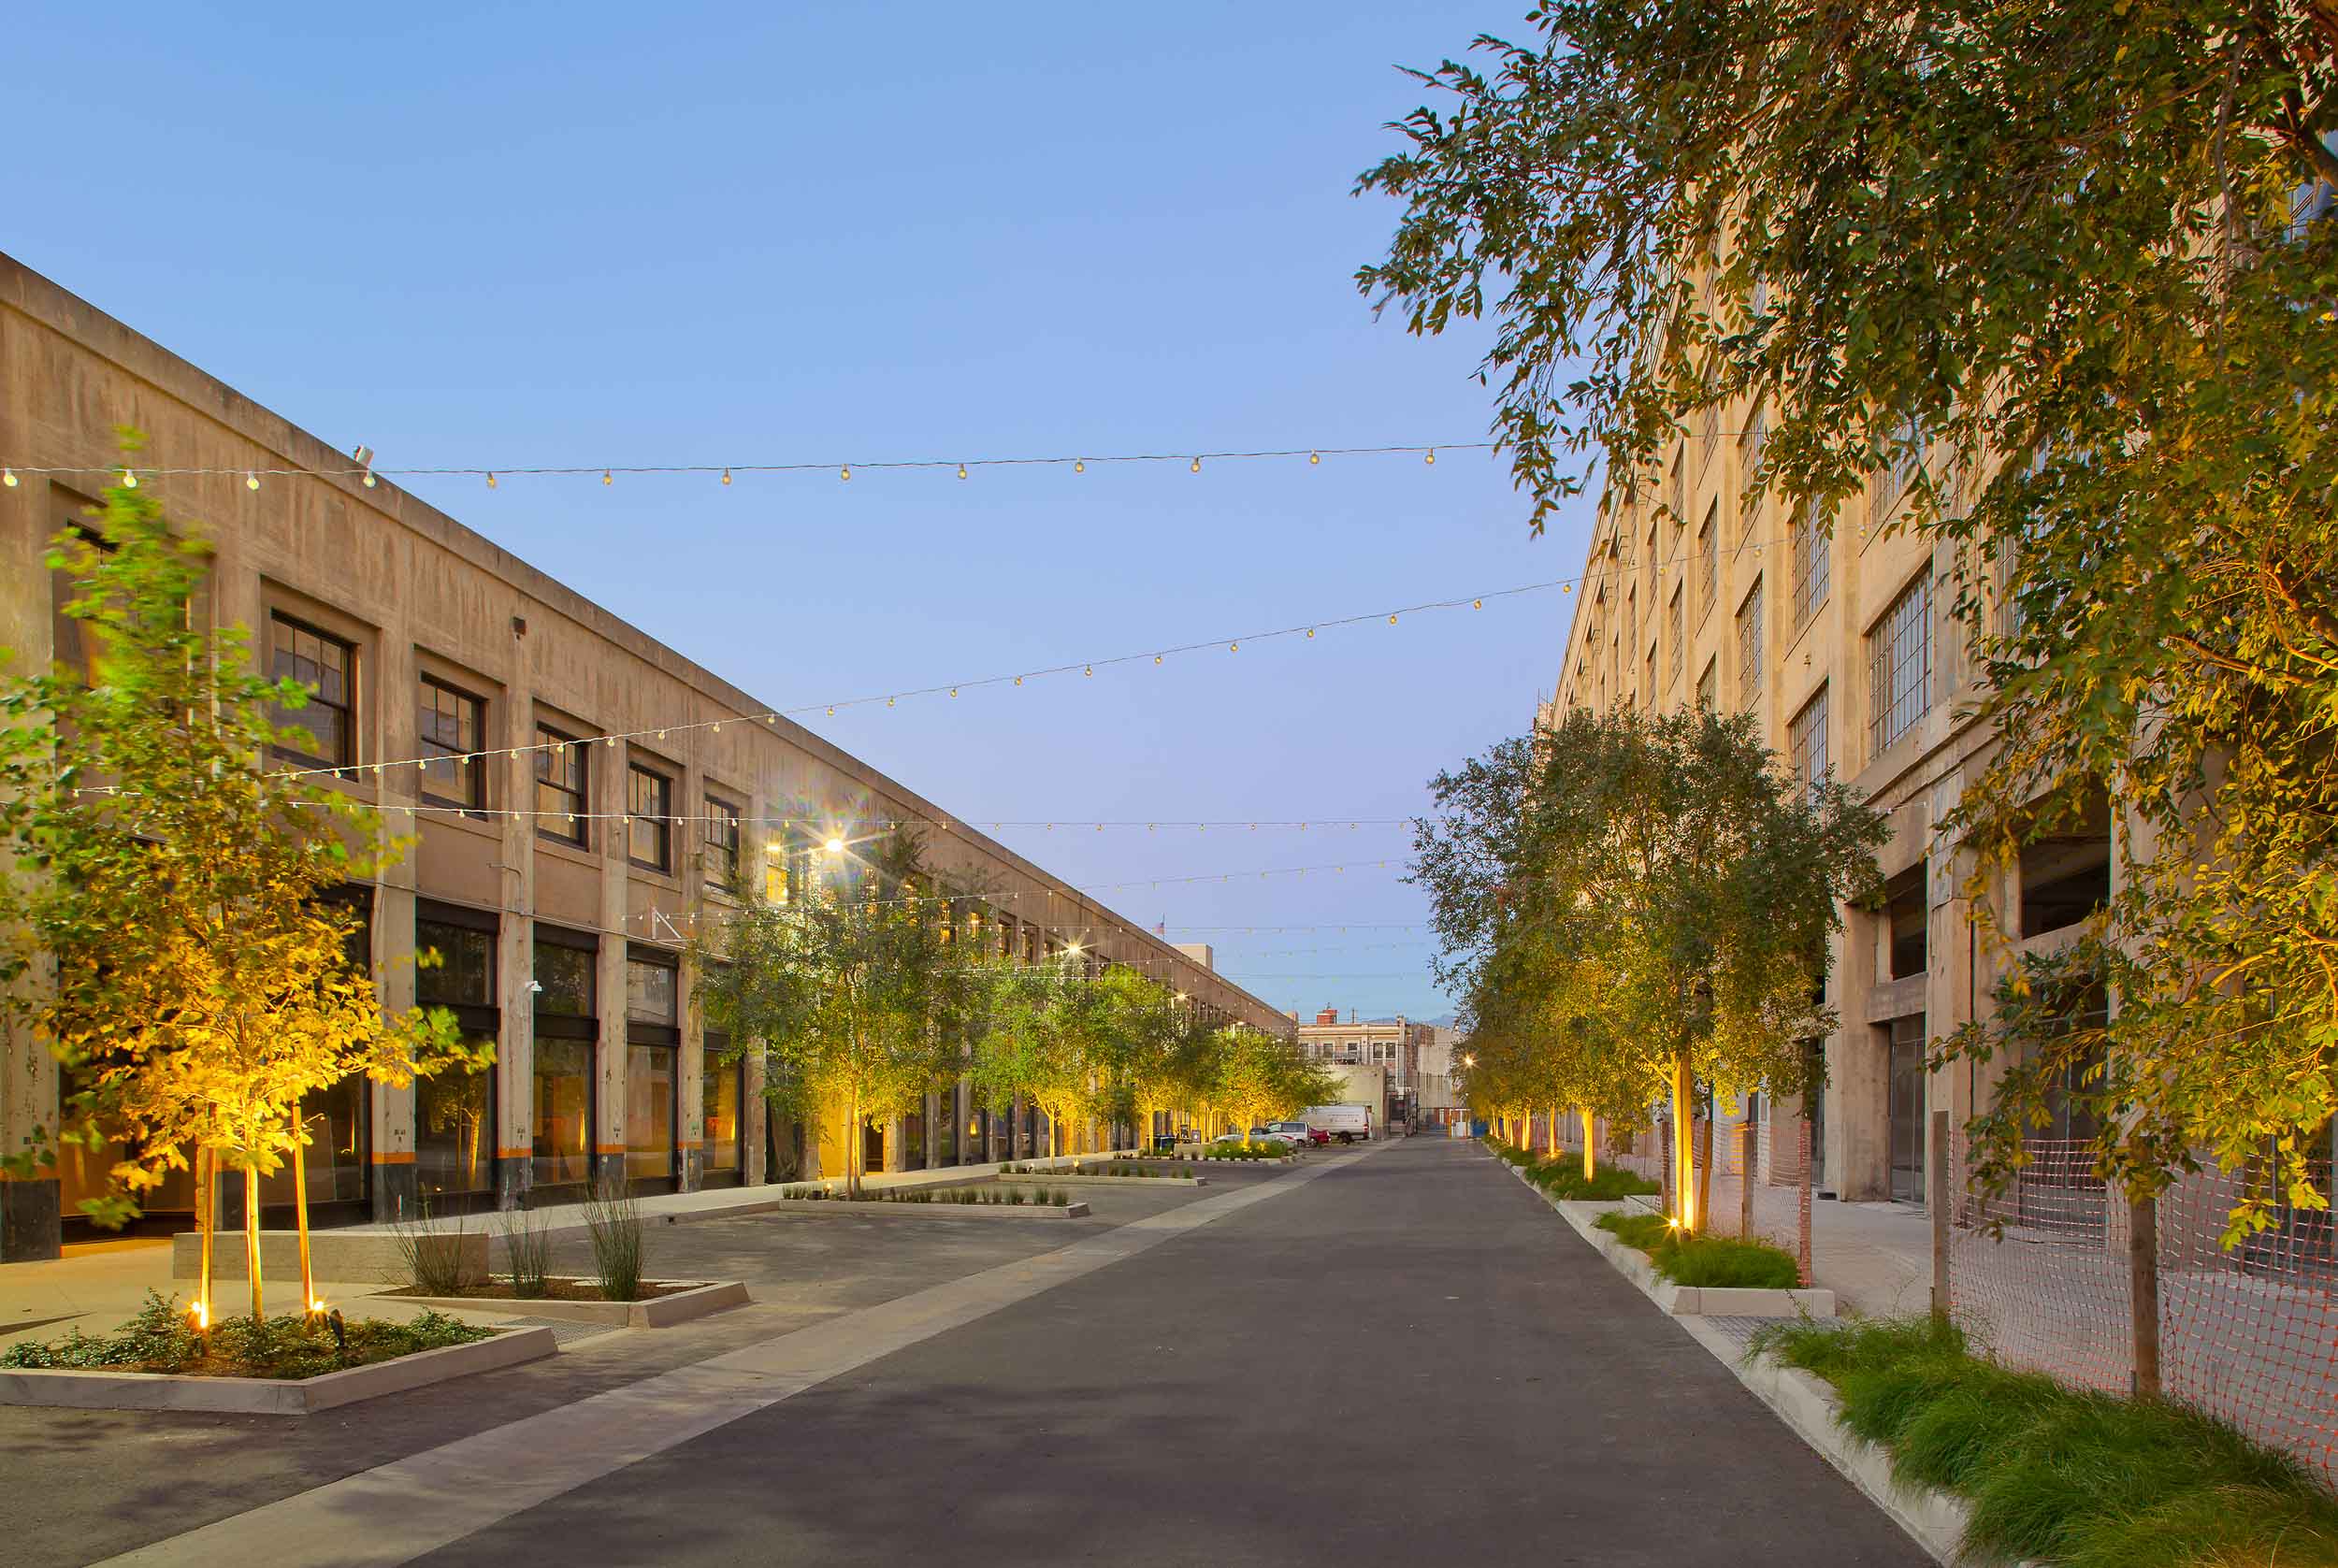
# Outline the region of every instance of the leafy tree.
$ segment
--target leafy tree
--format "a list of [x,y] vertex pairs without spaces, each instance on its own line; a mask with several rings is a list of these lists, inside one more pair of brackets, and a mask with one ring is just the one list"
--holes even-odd
[[[376,814],[327,783],[262,768],[268,748],[286,734],[274,716],[308,700],[297,682],[266,680],[249,669],[241,628],[212,631],[195,611],[211,553],[199,538],[174,534],[151,489],[111,488],[84,527],[59,534],[48,560],[75,584],[65,614],[88,638],[91,668],[11,678],[0,691],[0,824],[12,857],[0,885],[0,971],[8,1005],[65,1066],[68,1090],[55,1141],[98,1150],[121,1141],[109,1195],[81,1204],[101,1224],[122,1224],[170,1172],[195,1166],[205,1272],[197,1310],[208,1320],[213,1185],[222,1165],[242,1172],[253,1315],[264,1316],[258,1220],[260,1178],[293,1160],[305,1291],[309,1290],[302,1097],[361,1072],[387,1084],[481,1059],[442,1009],[384,1018],[367,970],[348,953],[354,922],[324,897],[404,847],[382,840]],[[38,1161],[46,1130],[15,1162]]]
[[988,966],[983,1006],[984,1029],[971,1075],[975,1091],[994,1111],[1005,1109],[1017,1095],[1037,1106],[1049,1121],[1049,1154],[1062,1154],[1065,1129],[1095,1108],[1114,1025],[1110,1000],[1087,973],[1085,957],[1075,948],[1027,965],[1001,957]]
[[1214,1074],[1209,1095],[1210,1103],[1236,1120],[1247,1148],[1249,1129],[1267,1119],[1327,1100],[1337,1089],[1336,1079],[1318,1063],[1306,1059],[1292,1043],[1238,1023],[1219,1029],[1213,1065]]
[[974,1015],[969,971],[949,933],[952,904],[923,871],[921,841],[913,833],[897,830],[865,847],[857,865],[783,902],[772,903],[750,887],[743,907],[721,928],[700,935],[701,994],[708,1017],[731,1034],[736,1054],[758,1053],[766,1065],[767,1095],[791,1111],[813,1115],[833,1108],[844,1113],[847,1190],[860,1192],[865,1160],[860,1131],[867,1123],[916,1112],[928,1093],[957,1076]]
[[1110,970],[1098,983],[1109,1023],[1103,1043],[1104,1102],[1111,1115],[1127,1118],[1142,1146],[1148,1145],[1154,1116],[1184,1100],[1192,1079],[1195,1033],[1173,991],[1124,966]]
[[1767,432],[1755,482],[1831,519],[1870,483],[1909,491],[1893,521],[1951,542],[1991,750],[1946,827],[1982,899],[2020,848],[2107,794],[2124,874],[2075,957],[2018,964],[2010,995],[2081,980],[2117,998],[2105,1024],[2025,1061],[2024,1009],[1960,1034],[1952,1052],[2013,1060],[2004,1092],[2015,1113],[1978,1125],[1982,1172],[2001,1183],[2050,1091],[2095,1114],[2099,1169],[2147,1196],[2202,1151],[2270,1176],[2234,1213],[2234,1234],[2270,1222],[2275,1199],[2318,1206],[2307,1144],[2338,1093],[2338,787],[2331,715],[2338,712],[2338,428],[2328,367],[2337,359],[2338,12],[2325,0],[2088,0],[2045,8],[1968,0],[1782,8],[1754,0],[1555,0],[1532,11],[1533,42],[1478,41],[1485,67],[1448,62],[1419,79],[1444,102],[1407,117],[1404,149],[1362,178],[1407,205],[1388,255],[1358,280],[1422,333],[1490,312],[1499,426],[1537,525],[1603,461],[1611,484],[1633,485],[1691,415],[1724,399],[1758,411]]

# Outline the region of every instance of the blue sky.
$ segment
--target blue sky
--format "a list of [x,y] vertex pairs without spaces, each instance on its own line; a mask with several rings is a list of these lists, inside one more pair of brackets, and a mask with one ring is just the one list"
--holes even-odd
[[[1370,314],[1350,276],[1383,247],[1395,209],[1349,189],[1421,93],[1392,67],[1436,63],[1480,31],[1523,34],[1521,0],[1483,5],[273,7],[36,6],[16,13],[0,127],[16,149],[0,247],[340,448],[369,442],[384,466],[859,461],[1480,440],[1489,422],[1475,332],[1425,342]],[[764,477],[413,482],[428,500],[766,700],[783,707],[1075,661],[1571,576],[1580,569],[1587,508],[1537,541],[1503,472],[1483,453],[1448,453],[1432,468],[1414,456],[1140,468]],[[1400,622],[809,721],[814,728],[970,819],[1360,819],[1417,813],[1432,772],[1524,727],[1555,669],[1570,600],[1548,592]],[[1422,919],[1421,894],[1396,880],[1409,837],[1400,828],[1170,834],[1057,828],[1000,836],[1079,884],[1225,872],[1229,881],[1101,894],[1127,914],[1218,945],[1220,967],[1279,1006],[1437,1014],[1424,931],[1361,929]],[[1348,873],[1260,879],[1258,870],[1338,863]]]

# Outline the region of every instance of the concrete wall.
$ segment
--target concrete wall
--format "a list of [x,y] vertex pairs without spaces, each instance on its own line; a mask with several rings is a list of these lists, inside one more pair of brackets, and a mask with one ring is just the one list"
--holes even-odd
[[[22,668],[46,668],[53,655],[45,542],[108,482],[102,473],[48,476],[36,468],[104,469],[118,461],[113,428],[132,424],[149,437],[143,465],[230,472],[149,479],[175,519],[201,529],[218,547],[210,607],[217,625],[251,627],[261,657],[270,611],[289,612],[356,647],[356,778],[339,787],[384,809],[385,830],[417,841],[374,888],[373,953],[386,1004],[411,1002],[415,899],[423,898],[496,915],[500,1017],[496,1129],[499,1201],[526,1196],[532,1139],[534,928],[543,922],[599,936],[599,1030],[592,1151],[599,1170],[618,1169],[642,1129],[628,1127],[625,1004],[628,943],[676,953],[729,899],[708,885],[699,822],[676,822],[669,870],[629,864],[622,825],[595,822],[584,846],[553,842],[529,820],[419,812],[414,770],[365,768],[418,755],[417,677],[433,674],[485,699],[485,745],[529,747],[540,721],[585,738],[593,811],[623,810],[628,763],[650,764],[671,778],[674,813],[696,817],[711,796],[741,810],[743,863],[752,876],[783,837],[776,819],[830,815],[858,824],[926,818],[930,863],[1021,923],[1162,980],[1214,1013],[1288,1037],[1287,1016],[905,787],[786,719],[764,721],[765,705],[391,483],[347,477],[281,477],[247,489],[244,469],[347,470],[347,457],[11,260],[0,255],[0,453],[19,481],[0,491],[0,638]],[[414,1091],[373,1086],[368,1096],[368,1203],[383,1218],[413,1206]],[[16,1150],[36,1127],[54,1128],[59,1098],[55,1069],[38,1042],[11,1036],[0,1064],[0,1142]],[[56,1174],[0,1184],[0,1258],[53,1256],[60,1235]],[[681,1184],[703,1180],[701,1018],[686,972],[677,1076]],[[487,806],[516,811],[535,803],[535,752],[490,760]],[[759,1066],[743,1104],[748,1181],[764,1174]],[[807,1144],[807,1164],[839,1170],[826,1128]]]

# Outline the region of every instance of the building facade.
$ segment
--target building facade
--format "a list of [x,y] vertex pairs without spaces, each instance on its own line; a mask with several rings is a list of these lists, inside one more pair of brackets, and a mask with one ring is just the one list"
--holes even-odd
[[1435,1033],[1431,1026],[1415,1023],[1401,1015],[1390,1020],[1360,1021],[1351,1009],[1349,1020],[1342,1023],[1336,1007],[1321,1008],[1313,1022],[1298,1025],[1297,1036],[1303,1054],[1330,1067],[1378,1066],[1383,1068],[1392,1092],[1404,1093],[1414,1089],[1420,1067],[1420,1051]]
[[[1824,1043],[1827,1085],[1812,1114],[1818,1185],[1847,1200],[1925,1200],[1928,1111],[1949,1110],[1956,1126],[1985,1102],[1990,1085],[1980,1069],[1927,1070],[1926,1043],[1985,1011],[2004,959],[1977,938],[1966,888],[1970,861],[1934,833],[1988,753],[1992,737],[1970,721],[1978,671],[1952,610],[1960,589],[1956,547],[1895,525],[1912,473],[1899,468],[1879,475],[1826,526],[1809,508],[1752,487],[1764,442],[1765,410],[1742,400],[1703,411],[1636,482],[1611,482],[1600,503],[1554,695],[1537,713],[1546,728],[1573,708],[1663,712],[1696,704],[1751,713],[1783,770],[1804,783],[1831,774],[1856,788],[1890,822],[1884,909],[1843,909],[1826,993],[1840,1025]],[[2052,948],[2108,896],[2114,872],[2109,816],[2026,854],[2019,868],[1985,890],[2023,949]],[[1762,1096],[1756,1115],[1799,1112]]]
[[[48,540],[97,499],[120,424],[144,431],[155,468],[210,470],[152,480],[174,520],[201,528],[217,550],[201,614],[248,630],[254,661],[316,693],[280,766],[325,769],[413,846],[372,882],[349,886],[385,1008],[443,1003],[497,1054],[484,1072],[400,1088],[354,1080],[315,1099],[306,1179],[319,1224],[557,1201],[615,1177],[646,1193],[841,1171],[847,1137],[862,1137],[873,1169],[966,1163],[1045,1145],[1045,1119],[1027,1107],[995,1117],[972,1102],[963,1083],[888,1128],[791,1127],[767,1115],[758,1063],[722,1060],[730,1043],[705,1026],[689,942],[744,883],[784,899],[836,868],[823,846],[907,824],[922,833],[936,875],[981,896],[965,935],[1030,959],[1078,946],[1091,967],[1131,965],[1183,992],[1205,1015],[1291,1035],[1288,1017],[1161,940],[387,482],[351,473],[352,460],[10,259],[0,255],[0,453],[16,466],[0,495],[0,639],[20,671],[83,658],[43,556]],[[109,1161],[73,1153],[29,1178],[0,1178],[0,1260],[54,1256]],[[59,1117],[60,1070],[38,1042],[14,1036],[0,1065],[0,1145],[13,1152]],[[149,1205],[157,1222],[184,1228],[193,1196],[184,1181]],[[273,1225],[291,1198],[289,1170],[263,1184]],[[1070,1145],[1095,1147],[1104,1129],[1065,1129]]]

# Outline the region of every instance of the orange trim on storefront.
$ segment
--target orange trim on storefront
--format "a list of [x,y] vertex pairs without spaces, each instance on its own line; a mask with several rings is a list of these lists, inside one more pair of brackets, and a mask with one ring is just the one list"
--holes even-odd
[[413,1163],[416,1158],[413,1152],[377,1152],[372,1153],[371,1161],[376,1164],[396,1165]]
[[597,1155],[622,1155],[629,1152],[627,1144],[611,1144],[607,1145],[596,1144],[593,1151]]
[[524,1146],[520,1147],[498,1147],[497,1158],[531,1158],[534,1153],[532,1146]]

